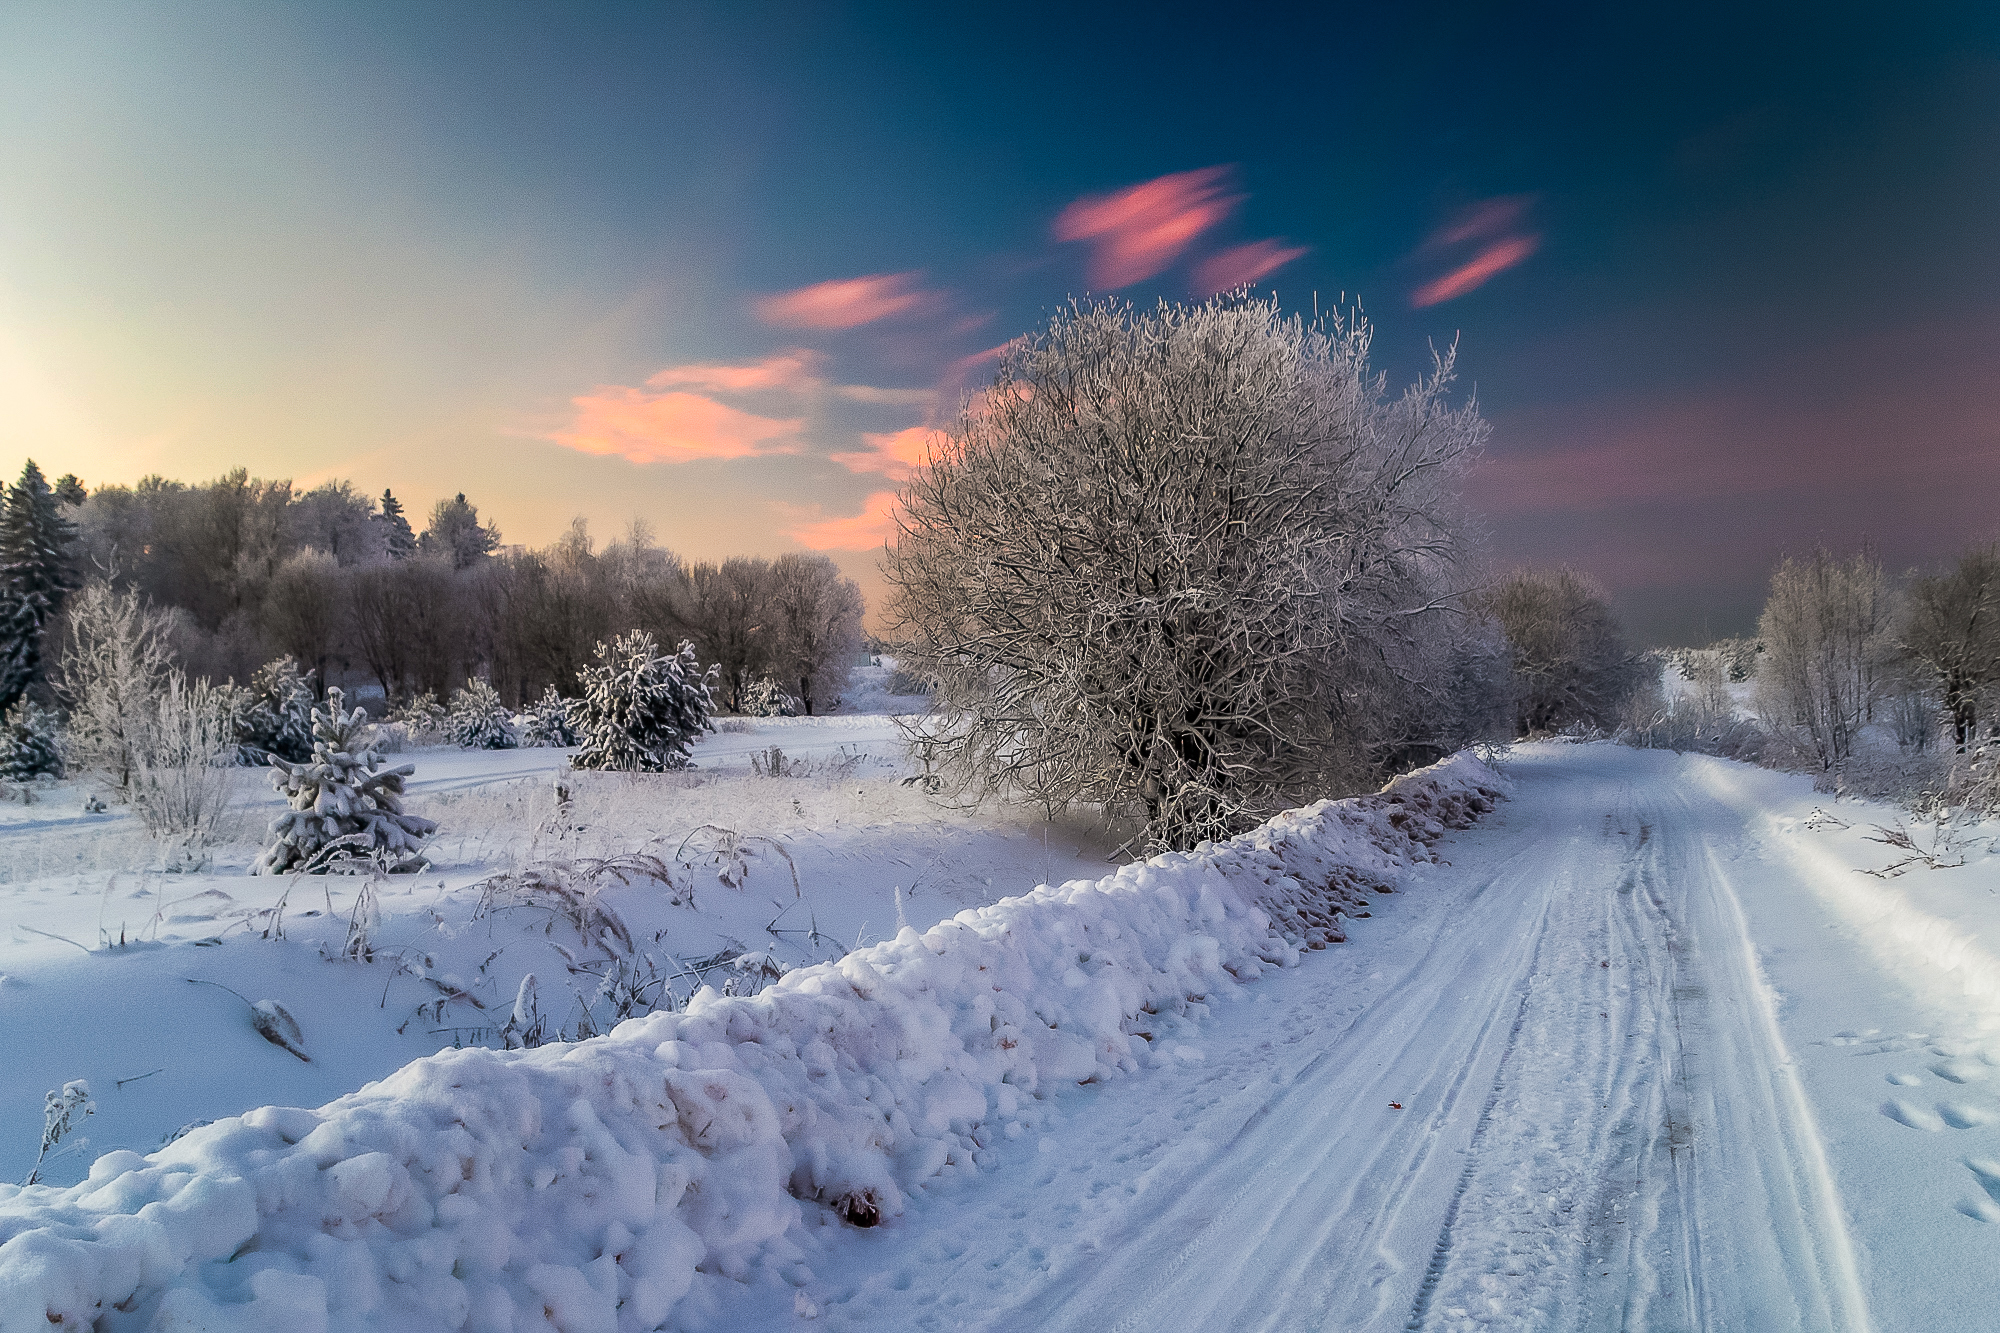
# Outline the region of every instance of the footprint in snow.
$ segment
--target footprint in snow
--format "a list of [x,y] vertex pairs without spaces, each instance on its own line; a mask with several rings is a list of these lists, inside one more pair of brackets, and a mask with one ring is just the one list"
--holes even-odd
[[1971,1061],[1963,1060],[1946,1060],[1930,1066],[1930,1071],[1938,1077],[1957,1084],[1963,1084],[1986,1076],[1987,1070]]
[[1906,1072],[1894,1072],[1886,1075],[1886,1081],[1892,1085],[1902,1087],[1912,1087],[1919,1086],[1922,1080],[1920,1075]]
[[1952,1102],[1938,1102],[1933,1111],[1901,1099],[1890,1099],[1880,1106],[1881,1114],[1906,1126],[1931,1132],[1942,1132],[1945,1128],[1966,1129],[1992,1122],[1997,1117],[1985,1108]]
[[1984,1222],[2000,1223],[2000,1163],[1987,1159],[1967,1159],[1965,1164],[1975,1177],[1987,1197],[1959,1202],[1957,1209],[1965,1215]]

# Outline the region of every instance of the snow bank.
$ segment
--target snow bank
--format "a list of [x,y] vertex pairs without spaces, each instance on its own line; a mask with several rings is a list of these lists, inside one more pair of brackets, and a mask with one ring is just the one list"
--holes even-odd
[[1491,808],[1500,780],[1467,755],[1394,781],[1383,793],[1291,811],[1241,838],[1012,898],[788,976],[753,998],[700,993],[683,1013],[636,1019],[593,1041],[508,1053],[477,1049],[440,1053],[316,1110],[267,1107],[196,1130],[151,1156],[111,1152],[74,1188],[0,1186],[0,1330],[209,1333],[559,1329],[569,1333],[622,1333],[659,1327],[702,1272],[742,1277],[799,1216],[799,1199],[822,1201],[861,1226],[900,1212],[906,1191],[943,1172],[969,1169],[982,1146],[1035,1120],[1041,1089],[1137,1070],[1147,1014],[1180,1008],[1339,936],[1339,913],[1364,886],[1387,887],[1444,832]]

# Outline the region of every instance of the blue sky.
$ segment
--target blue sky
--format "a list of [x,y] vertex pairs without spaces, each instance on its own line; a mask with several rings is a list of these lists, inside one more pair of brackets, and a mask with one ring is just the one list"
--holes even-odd
[[0,391],[14,406],[0,448],[94,483],[225,470],[393,487],[416,507],[463,489],[516,541],[546,542],[579,513],[604,537],[642,516],[664,543],[693,556],[825,548],[868,585],[887,500],[920,432],[991,364],[978,358],[1085,289],[1182,300],[1251,276],[1298,310],[1359,294],[1394,388],[1450,339],[1497,432],[1472,494],[1501,563],[1569,561],[1607,582],[1640,639],[1671,642],[1748,628],[1770,564],[1782,550],[1873,541],[1897,568],[1996,535],[2000,56],[1992,9],[1967,5],[1615,8],[1462,5],[1270,8],[452,4],[302,7],[167,4],[12,7],[0,21]]

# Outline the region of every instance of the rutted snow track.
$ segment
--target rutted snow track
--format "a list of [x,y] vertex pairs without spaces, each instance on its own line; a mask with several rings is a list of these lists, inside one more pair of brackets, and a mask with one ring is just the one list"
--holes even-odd
[[1016,1155],[989,1187],[929,1202],[894,1235],[830,1238],[814,1269],[848,1276],[820,1292],[833,1326],[1078,1330],[1477,1328],[1859,1330],[1871,1327],[1843,1208],[1756,959],[1729,869],[1746,816],[1649,756],[1590,746],[1517,763],[1517,793],[1498,818],[1444,844],[1449,860],[1356,929],[1355,943],[1259,985],[1186,1039],[1204,1044],[1181,1065],[1102,1092],[1055,1137]]

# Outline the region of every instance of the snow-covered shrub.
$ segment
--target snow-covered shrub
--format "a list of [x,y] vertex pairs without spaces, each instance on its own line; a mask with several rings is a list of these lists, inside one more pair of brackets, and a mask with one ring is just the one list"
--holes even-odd
[[302,672],[294,658],[287,654],[258,669],[247,688],[235,691],[231,700],[234,727],[242,763],[260,765],[273,755],[295,762],[310,756],[312,742],[311,723],[314,695],[311,672]]
[[577,730],[571,719],[571,701],[563,699],[551,684],[541,698],[527,708],[518,720],[520,742],[523,746],[564,748],[576,745],[579,739]]
[[791,717],[799,715],[801,708],[800,699],[786,691],[778,681],[767,675],[755,682],[746,690],[743,705],[743,715],[766,717],[776,716]]
[[[186,853],[194,853],[214,840],[232,793],[236,738],[226,694],[203,678],[191,684],[175,669],[154,703],[148,724],[135,750],[127,798],[141,821],[156,838],[178,840]],[[202,857],[193,856],[188,865],[198,864]]]
[[270,823],[270,843],[253,868],[254,873],[282,873],[296,869],[320,874],[342,861],[370,859],[394,874],[422,868],[421,845],[438,827],[432,821],[403,812],[404,781],[414,770],[413,764],[384,769],[373,743],[375,730],[360,707],[348,714],[341,690],[329,689],[326,711],[313,710],[314,751],[309,760],[297,763],[274,759],[274,784],[291,807]]
[[451,741],[463,748],[488,749],[514,748],[516,743],[511,724],[512,713],[502,702],[498,693],[489,682],[470,677],[464,687],[453,694],[443,728]]
[[390,712],[389,719],[404,726],[410,743],[420,745],[434,742],[443,735],[448,715],[447,709],[440,704],[433,693],[427,691],[416,696]]
[[570,761],[574,768],[650,772],[672,771],[687,767],[689,745],[708,726],[714,670],[700,672],[692,644],[684,641],[676,654],[661,654],[650,633],[634,631],[596,649],[597,664],[577,672],[585,691],[571,715],[580,735],[581,750]]
[[24,697],[6,712],[4,723],[0,723],[0,781],[25,782],[44,775],[60,776],[62,768],[60,719],[54,713]]

